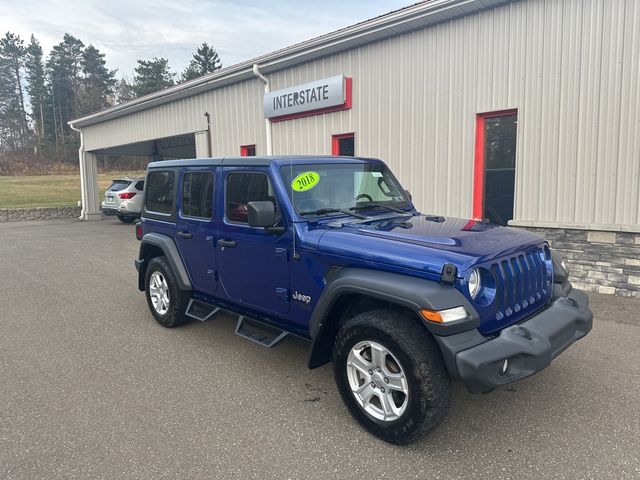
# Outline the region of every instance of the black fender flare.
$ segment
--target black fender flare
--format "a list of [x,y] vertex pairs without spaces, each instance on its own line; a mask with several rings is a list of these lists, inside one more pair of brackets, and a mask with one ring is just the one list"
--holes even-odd
[[313,341],[309,357],[309,368],[316,368],[330,361],[333,338],[332,328],[327,328],[335,318],[329,318],[329,313],[337,300],[345,294],[360,294],[378,300],[402,306],[416,313],[417,318],[421,318],[419,311],[424,308],[435,310],[442,310],[464,306],[469,314],[469,319],[446,325],[422,322],[433,335],[450,335],[479,327],[480,322],[479,315],[463,294],[453,287],[443,285],[435,281],[396,273],[355,268],[346,268],[339,270],[328,279],[327,284],[313,311],[309,324],[309,334]]
[[141,241],[139,257],[136,261],[136,267],[139,273],[139,286],[140,290],[144,290],[144,280],[147,264],[145,251],[150,245],[159,248],[163,253],[171,267],[179,284],[180,290],[192,290],[192,284],[186,268],[185,267],[174,240],[169,236],[157,233],[148,233],[143,236]]

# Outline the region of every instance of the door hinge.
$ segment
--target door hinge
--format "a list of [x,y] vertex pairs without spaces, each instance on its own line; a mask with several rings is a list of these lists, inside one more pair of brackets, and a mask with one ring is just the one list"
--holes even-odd
[[283,301],[288,302],[290,301],[290,293],[289,289],[283,288],[276,288],[276,295],[282,299]]
[[288,249],[284,248],[276,248],[275,251],[276,256],[280,257],[281,258],[285,261],[288,261]]

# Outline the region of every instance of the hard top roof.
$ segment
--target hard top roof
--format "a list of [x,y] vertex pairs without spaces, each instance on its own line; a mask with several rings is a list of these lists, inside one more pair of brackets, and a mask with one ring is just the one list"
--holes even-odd
[[268,156],[234,157],[204,158],[196,159],[164,160],[149,163],[148,168],[152,169],[159,168],[184,167],[213,166],[270,166],[272,163],[277,165],[323,163],[350,163],[381,162],[381,160],[373,158],[344,156]]

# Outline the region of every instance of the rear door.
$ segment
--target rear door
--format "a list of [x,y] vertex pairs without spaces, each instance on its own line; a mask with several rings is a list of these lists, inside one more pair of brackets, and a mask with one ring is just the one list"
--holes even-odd
[[204,293],[213,294],[217,289],[217,284],[215,268],[215,222],[213,213],[214,209],[213,203],[215,179],[215,167],[202,167],[198,168],[184,168],[180,170],[180,180],[178,190],[178,209],[176,221],[175,240],[184,263],[189,273],[195,289]]

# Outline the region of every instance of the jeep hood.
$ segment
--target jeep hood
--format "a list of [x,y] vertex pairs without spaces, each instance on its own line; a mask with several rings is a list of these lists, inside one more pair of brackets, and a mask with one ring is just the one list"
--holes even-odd
[[391,264],[395,266],[422,270],[439,276],[445,263],[451,263],[457,266],[460,273],[464,272],[472,265],[507,256],[542,244],[544,240],[540,237],[524,230],[517,229],[457,218],[438,217],[420,214],[378,218],[359,221],[343,220],[341,224],[334,222],[325,226],[326,231],[320,238],[318,248],[329,253],[356,258],[367,261]]

